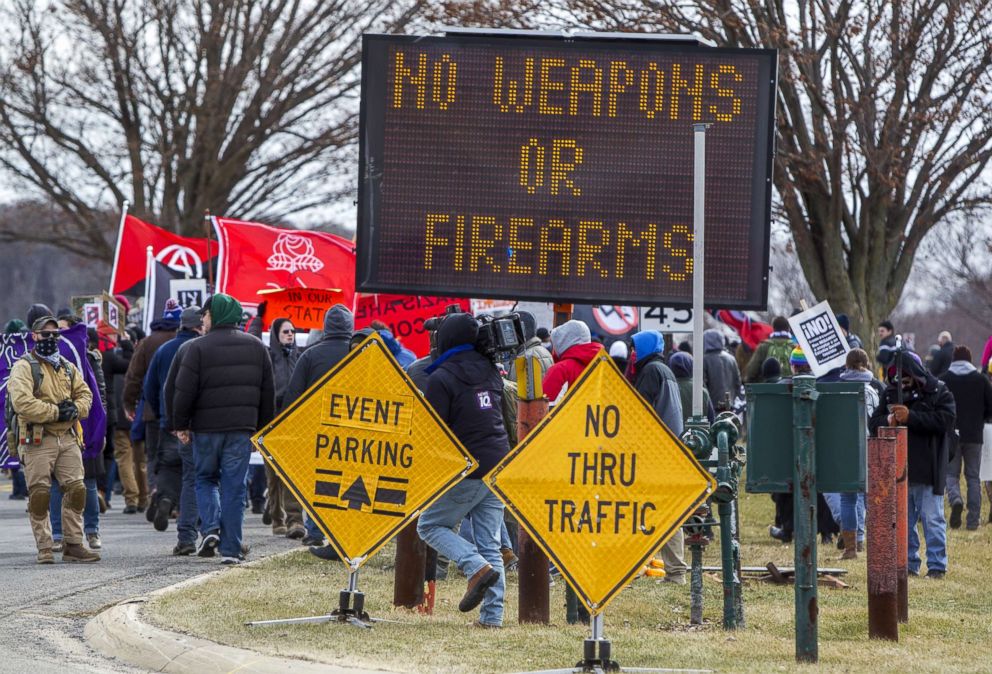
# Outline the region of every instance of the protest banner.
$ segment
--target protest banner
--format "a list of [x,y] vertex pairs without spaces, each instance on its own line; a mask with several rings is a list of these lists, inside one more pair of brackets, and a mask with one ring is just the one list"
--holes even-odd
[[339,289],[289,288],[258,291],[259,301],[267,302],[263,322],[263,329],[268,330],[275,319],[288,318],[296,329],[315,329],[322,330],[324,326],[324,316],[327,310],[336,304],[342,302],[343,291]]
[[794,335],[805,355],[814,376],[819,377],[836,368],[844,366],[847,353],[850,348],[837,320],[827,301],[824,301],[790,318],[789,323]]

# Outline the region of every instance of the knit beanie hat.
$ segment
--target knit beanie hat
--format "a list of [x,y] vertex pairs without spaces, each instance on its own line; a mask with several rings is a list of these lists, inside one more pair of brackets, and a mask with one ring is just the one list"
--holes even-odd
[[808,366],[809,364],[801,348],[796,346],[791,353],[789,361],[791,366],[795,367]]
[[165,319],[180,320],[183,310],[178,301],[174,298],[168,298],[165,303],[164,309],[162,317]]

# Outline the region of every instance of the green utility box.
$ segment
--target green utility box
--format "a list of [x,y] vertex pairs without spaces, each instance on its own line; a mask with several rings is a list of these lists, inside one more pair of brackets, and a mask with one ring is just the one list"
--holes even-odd
[[[817,490],[822,493],[835,492],[863,492],[866,488],[866,428],[864,383],[817,383],[814,413],[814,428]],[[794,456],[793,392],[791,383],[746,385],[748,446],[745,490],[750,493],[792,492]]]

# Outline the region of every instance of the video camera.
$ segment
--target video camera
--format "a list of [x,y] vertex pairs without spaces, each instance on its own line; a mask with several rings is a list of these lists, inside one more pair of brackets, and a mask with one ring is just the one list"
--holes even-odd
[[[479,332],[475,347],[477,351],[494,362],[502,361],[514,353],[524,341],[523,328],[519,314],[510,313],[496,317],[485,314],[476,317],[479,327]],[[431,354],[436,359],[439,355],[437,340],[437,334],[444,321],[453,314],[465,313],[458,304],[448,305],[443,314],[427,319],[423,325],[430,335]]]

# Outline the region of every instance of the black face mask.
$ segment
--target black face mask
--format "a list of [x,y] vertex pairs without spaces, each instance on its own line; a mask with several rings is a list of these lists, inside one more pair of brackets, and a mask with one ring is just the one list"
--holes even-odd
[[58,338],[53,337],[36,341],[35,348],[38,354],[44,357],[51,357],[58,353]]

